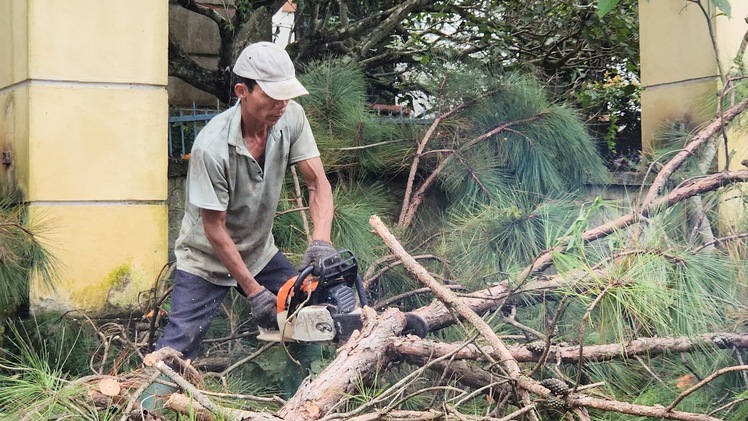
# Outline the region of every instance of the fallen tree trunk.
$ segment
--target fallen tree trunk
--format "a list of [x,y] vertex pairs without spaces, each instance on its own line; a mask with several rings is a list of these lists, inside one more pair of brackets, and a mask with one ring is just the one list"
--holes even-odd
[[[519,373],[516,381],[480,368],[472,368],[460,361],[446,361],[457,359],[480,359],[493,354],[502,355],[485,346],[485,354],[472,345],[442,344],[415,338],[399,336],[406,323],[404,314],[396,309],[389,309],[379,316],[370,308],[364,308],[365,322],[362,332],[355,334],[340,350],[338,357],[312,381],[304,384],[292,398],[276,414],[226,409],[209,403],[208,408],[180,394],[173,394],[167,404],[168,408],[185,413],[194,413],[198,419],[210,421],[217,419],[256,421],[303,420],[318,420],[332,411],[351,394],[355,394],[357,385],[368,383],[374,374],[381,371],[396,358],[417,356],[423,366],[430,365],[432,369],[444,370],[463,377],[462,383],[477,388],[493,388],[504,393],[511,393],[513,384],[522,387],[528,383],[536,395],[551,398],[549,392],[535,381]],[[585,347],[585,356],[595,354],[602,360],[616,355],[633,355],[637,353],[679,351],[684,352],[703,345],[709,341],[723,348],[748,347],[748,335],[722,334],[709,334],[693,340],[681,338],[657,338],[633,341],[622,351],[618,344]],[[637,405],[612,400],[592,398],[579,393],[573,393],[565,398],[566,408],[584,407],[663,419],[716,421],[717,419],[701,414],[670,410],[660,406]],[[361,420],[397,419],[405,413],[395,411],[389,416],[389,411],[378,411],[364,404],[359,406],[360,413],[346,418]],[[555,347],[554,351],[571,363],[578,355],[578,347]],[[531,351],[513,346],[510,351],[515,364],[525,358],[530,362]],[[445,419],[448,415],[436,411],[409,414],[426,419]],[[171,370],[164,370],[180,385],[185,380]],[[147,355],[147,361],[163,370],[163,362]],[[528,412],[537,404],[531,403],[519,411]],[[202,394],[198,393],[201,402],[207,398]],[[439,361],[439,357],[449,357]],[[192,387],[187,389],[195,393]]]
[[[494,384],[506,392],[515,394],[517,386],[522,392],[520,410],[530,416],[536,403],[530,400],[529,392],[543,399],[554,399],[550,391],[536,381],[524,375],[517,362],[537,361],[538,357],[529,350],[506,346],[485,324],[475,313],[499,306],[511,295],[555,289],[562,286],[580,285],[591,273],[581,271],[575,276],[564,279],[558,276],[542,281],[528,281],[519,289],[511,290],[507,282],[473,294],[469,297],[459,298],[432,279],[427,284],[440,301],[415,311],[433,328],[454,323],[454,317],[443,301],[448,303],[480,331],[493,347],[481,350],[469,346],[459,351],[449,344],[433,344],[429,350],[409,351],[405,347],[427,346],[428,341],[400,337],[406,322],[403,313],[395,309],[388,309],[379,317],[372,309],[364,308],[365,323],[361,332],[353,336],[339,351],[338,357],[312,381],[303,385],[296,394],[278,411],[277,416],[265,413],[243,413],[243,420],[317,420],[334,411],[347,397],[356,393],[359,384],[366,384],[389,364],[410,352],[430,364],[441,355],[451,358],[464,358],[479,359],[481,355],[495,356],[507,373],[497,375],[485,370],[475,371],[473,377],[467,379],[475,388]],[[692,340],[681,338],[658,338],[638,340],[624,345],[616,344],[584,347],[581,357],[589,361],[603,360],[642,353],[684,352],[709,341],[725,348],[747,346],[748,340],[744,335],[709,335]],[[708,416],[616,401],[587,397],[577,392],[565,397],[566,409],[582,407],[667,419],[692,420],[717,420]],[[563,362],[575,362],[579,360],[579,346],[554,346],[548,356],[552,362],[555,357]],[[383,419],[384,413],[365,403],[347,418]],[[400,248],[393,250],[420,279],[429,273]],[[675,191],[668,197],[681,197],[701,188],[691,185]],[[715,177],[708,180],[709,185],[716,185],[731,179],[730,175],[721,178]],[[437,361],[432,368],[449,369],[449,364]],[[456,373],[467,368],[457,365],[451,368]],[[383,225],[371,224],[380,231],[387,232]],[[397,240],[392,237],[385,241],[391,247]],[[215,408],[210,408],[213,413],[227,413]],[[429,359],[424,358],[428,351]]]

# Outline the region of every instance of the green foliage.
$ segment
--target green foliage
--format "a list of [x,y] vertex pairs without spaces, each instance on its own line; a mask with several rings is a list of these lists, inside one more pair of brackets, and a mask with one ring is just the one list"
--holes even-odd
[[[452,63],[464,63],[473,69],[487,66],[533,74],[548,84],[554,99],[572,101],[580,91],[589,91],[606,78],[605,71],[626,68],[626,74],[638,75],[638,2],[634,0],[601,0],[597,2],[542,0],[487,1],[458,3],[440,0],[431,2],[366,1],[340,4],[308,0],[297,3],[295,17],[295,40],[287,47],[298,68],[328,58],[359,64],[368,84],[369,101],[391,104],[429,105],[426,99],[438,96],[437,92],[422,85],[422,79],[431,74],[433,61],[443,60]],[[222,45],[239,45],[245,42],[247,33],[256,33],[256,28],[250,26],[269,27],[271,22],[257,22],[271,17],[245,0],[226,1],[221,8],[214,10]],[[179,53],[179,42],[171,43],[170,74],[213,94],[223,102],[228,104],[228,77],[212,65],[208,68]],[[581,111],[587,121],[601,117],[602,108],[609,108],[611,127],[638,126],[638,120],[620,117],[617,101],[607,104],[597,103]],[[234,61],[235,49],[223,48],[218,51],[220,68]],[[715,5],[729,15],[729,2],[720,0]],[[350,86],[344,77],[333,90],[346,89]],[[356,131],[361,120],[352,119],[349,131]],[[187,3],[181,5],[187,12],[201,10]],[[624,140],[619,132],[614,144]],[[342,157],[334,163],[347,162]]]
[[[47,342],[39,343],[31,339],[27,332],[11,327],[8,342],[15,352],[8,353],[5,357],[0,358],[0,415],[4,414],[9,419],[54,419],[75,414],[78,419],[91,420],[107,419],[98,417],[96,409],[86,395],[83,386],[69,381],[69,376],[62,368],[72,353],[71,349],[58,348],[54,354],[47,346]],[[70,333],[62,331],[61,338]],[[33,418],[26,418],[31,414]]]
[[335,191],[336,202],[335,217],[333,225],[333,232],[334,243],[340,247],[352,250],[364,267],[378,257],[384,249],[381,239],[372,235],[369,220],[372,215],[391,215],[397,208],[397,204],[392,195],[383,185],[375,182],[364,183],[358,182],[350,185],[339,184]]
[[726,17],[731,18],[731,13],[732,11],[730,2],[727,0],[711,0],[710,3],[714,4]]
[[473,208],[456,208],[450,213],[449,224],[444,228],[442,249],[458,279],[468,285],[475,287],[477,280],[473,274],[483,274],[506,273],[527,265],[542,251],[550,247],[549,242],[570,224],[575,204],[568,199],[552,199],[517,191],[505,201],[492,205],[480,205]]
[[[689,122],[674,122],[665,124],[654,145],[654,149],[649,160],[642,162],[642,167],[656,162],[658,166],[673,158],[680,151],[690,138],[691,134],[696,128]],[[703,174],[698,167],[699,162],[703,159],[705,153],[705,148],[699,148],[695,153],[692,159],[687,160],[684,164],[679,167],[675,176],[679,178],[686,178],[694,176],[699,176]]]
[[736,401],[733,409],[725,419],[729,421],[738,421],[746,419],[748,416],[748,391],[744,391],[735,397]]
[[39,282],[41,287],[51,287],[55,272],[55,260],[49,250],[47,245],[42,243],[41,238],[50,229],[50,223],[40,219],[30,221],[26,207],[17,205],[8,198],[0,198],[0,320],[18,306],[28,301],[29,283],[33,279]]
[[[553,245],[554,241],[569,229],[578,208],[571,193],[578,190],[587,182],[607,182],[609,175],[580,117],[568,107],[550,102],[545,91],[534,78],[513,74],[497,77],[476,69],[465,69],[456,65],[440,67],[434,62],[435,67],[443,70],[444,74],[435,74],[431,85],[440,92],[439,103],[441,113],[458,110],[442,120],[429,147],[441,155],[423,153],[423,174],[438,170],[447,158],[452,160],[438,172],[438,189],[429,193],[430,208],[419,210],[414,226],[404,237],[408,243],[416,244],[436,232],[440,233],[441,241],[433,251],[449,260],[450,276],[455,276],[460,283],[476,286],[486,274],[509,272],[528,264],[542,251]],[[445,222],[439,232],[428,228],[437,220]]]
[[[666,405],[671,402],[682,392],[707,376],[731,363],[730,352],[706,350],[702,352],[684,354],[681,358],[666,356],[600,364],[591,364],[586,367],[590,382],[605,381],[605,393],[616,398],[642,405]],[[740,374],[731,373],[719,377],[707,386],[698,389],[683,400],[675,409],[696,413],[708,413],[715,408],[714,402],[723,402],[726,393],[735,394],[745,388]],[[745,408],[740,408],[741,402],[735,402],[737,408],[727,404],[727,411],[720,411],[711,415],[721,419],[735,419]],[[606,413],[594,410],[593,419],[608,420],[620,420],[620,414]],[[627,419],[644,421],[649,418],[631,416]]]
[[[369,224],[369,218],[374,214],[386,216],[393,213],[397,205],[392,195],[383,185],[370,181],[366,184],[362,181],[352,181],[337,184],[334,191],[335,215],[333,222],[332,240],[336,247],[352,250],[364,267],[384,249],[381,241],[371,234],[371,228]],[[301,256],[308,244],[308,239],[305,234],[301,215],[297,208],[295,200],[290,195],[293,190],[288,187],[284,190],[286,199],[282,199],[278,209],[281,215],[277,217],[273,228],[273,232],[277,245],[289,254],[292,259],[300,261]],[[311,228],[311,220],[307,214],[307,218]]]
[[604,142],[605,148],[603,152],[609,155],[625,155],[626,151],[621,143],[622,137],[628,135],[634,136],[636,132],[636,126],[640,125],[640,105],[642,89],[638,79],[638,69],[623,62],[620,66],[608,69],[597,79],[585,82],[582,89],[576,90],[572,94],[576,104],[590,116],[591,127]]
[[310,63],[304,69],[304,74],[300,77],[310,94],[299,99],[304,108],[309,119],[319,148],[325,158],[325,166],[328,171],[347,171],[346,176],[353,178],[353,171],[385,171],[402,167],[403,157],[411,147],[399,134],[397,124],[382,124],[382,120],[368,110],[366,102],[366,89],[363,72],[355,64],[338,60],[324,60]]
[[[91,373],[91,361],[98,355],[102,345],[100,339],[89,322],[49,312],[27,319],[15,319],[20,329],[24,334],[18,337],[17,342],[23,341],[24,345],[30,348],[43,350],[45,354],[50,356],[49,362],[63,372],[70,376],[83,376]],[[120,369],[125,369],[140,366],[136,355],[129,362],[121,361]],[[116,357],[117,344],[110,347],[111,351],[110,358],[105,364],[111,364]],[[9,352],[16,352],[13,346],[9,346]]]
[[[744,263],[737,265],[734,259],[724,255],[706,254],[693,255],[683,250],[670,249],[666,250],[642,245],[635,252],[619,250],[612,253],[622,253],[622,257],[600,263],[607,273],[606,277],[595,277],[590,269],[586,280],[567,292],[578,298],[585,309],[592,310],[588,330],[595,330],[595,342],[604,343],[627,341],[639,337],[693,336],[725,328],[725,317],[738,303],[734,297],[738,296],[737,283],[746,267]],[[583,257],[569,254],[558,255],[555,260],[561,273],[571,277],[587,266]]]
[[597,15],[601,18],[608,14],[612,10],[616,7],[620,0],[598,0],[598,10]]
[[[484,94],[477,102],[455,117],[456,121],[448,121],[444,130],[447,134],[441,137],[439,146],[453,148],[458,158],[445,170],[442,180],[454,197],[455,192],[470,192],[476,189],[465,186],[478,180],[486,196],[500,195],[502,190],[512,188],[538,194],[557,194],[578,189],[586,182],[605,183],[609,178],[607,171],[585,126],[577,114],[566,106],[551,103],[546,93],[534,78],[512,74],[494,80],[483,76],[484,84],[477,83],[474,70],[465,72],[469,77],[461,81],[462,72],[453,72],[446,81],[465,96],[475,92],[475,88],[465,89],[466,84],[473,87],[485,85]],[[445,87],[445,107],[451,104],[449,92]],[[456,101],[470,101],[468,97]],[[452,124],[459,128],[451,131]],[[480,90],[472,95],[481,95]],[[492,133],[487,139],[482,137]]]

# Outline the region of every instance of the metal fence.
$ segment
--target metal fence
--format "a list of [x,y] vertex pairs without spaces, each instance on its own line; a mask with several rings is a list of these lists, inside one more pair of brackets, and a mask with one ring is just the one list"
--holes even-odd
[[177,159],[181,158],[189,154],[193,143],[197,135],[204,126],[214,117],[224,110],[215,108],[211,109],[199,108],[193,104],[192,108],[172,108],[170,111],[168,137],[169,153],[169,157]]

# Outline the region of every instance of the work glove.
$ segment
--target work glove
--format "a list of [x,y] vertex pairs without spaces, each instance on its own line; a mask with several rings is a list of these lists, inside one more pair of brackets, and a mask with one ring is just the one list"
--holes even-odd
[[338,255],[337,251],[329,242],[322,240],[313,240],[302,256],[301,268],[305,268],[311,264],[315,264],[319,268],[319,261],[332,255]]
[[256,294],[249,299],[253,315],[259,326],[266,329],[277,330],[278,328],[276,312],[277,314],[277,297],[267,289],[263,288],[260,292]]

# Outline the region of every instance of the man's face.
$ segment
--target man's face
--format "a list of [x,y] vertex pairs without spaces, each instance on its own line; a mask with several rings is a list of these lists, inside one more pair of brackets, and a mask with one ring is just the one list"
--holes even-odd
[[257,84],[250,92],[245,85],[241,84],[241,92],[237,92],[237,96],[241,99],[243,108],[246,112],[245,116],[261,124],[272,126],[276,124],[286,110],[289,100],[276,100],[268,96]]

